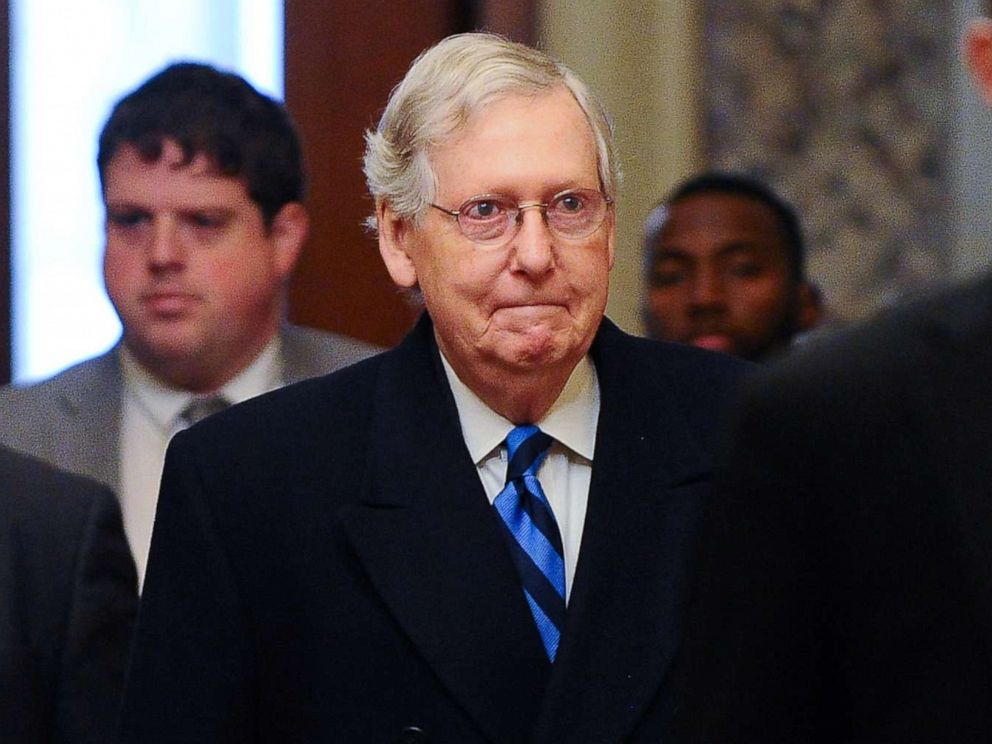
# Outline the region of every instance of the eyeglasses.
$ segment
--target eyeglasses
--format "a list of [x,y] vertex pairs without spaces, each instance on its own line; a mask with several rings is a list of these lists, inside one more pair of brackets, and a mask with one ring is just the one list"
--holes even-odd
[[451,210],[432,203],[431,206],[448,215],[455,218],[463,235],[478,245],[486,247],[499,247],[510,241],[520,229],[523,212],[528,209],[538,209],[542,211],[548,228],[557,236],[568,239],[580,239],[592,234],[603,222],[613,201],[599,191],[591,189],[573,189],[557,193],[548,203],[532,202],[517,204],[508,197],[492,194],[476,196],[467,200],[456,210]]

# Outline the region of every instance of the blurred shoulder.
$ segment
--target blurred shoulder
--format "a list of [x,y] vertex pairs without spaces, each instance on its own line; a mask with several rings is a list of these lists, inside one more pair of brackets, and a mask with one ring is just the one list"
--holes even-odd
[[312,328],[287,324],[281,329],[281,337],[286,374],[289,381],[293,382],[326,374],[364,359],[383,351],[381,347],[343,335]]
[[46,379],[24,385],[11,384],[0,387],[0,411],[36,406],[52,406],[61,398],[67,396],[105,395],[108,389],[119,388],[123,383],[119,364],[118,347],[114,348],[102,354],[79,362]]
[[891,388],[893,382],[914,373],[914,369],[953,346],[986,345],[992,331],[992,276],[986,275],[962,284],[935,289],[883,310],[870,318],[847,327],[810,338],[758,376],[767,382],[788,388],[797,385],[848,389],[867,386],[881,392]]
[[31,457],[0,446],[0,507],[5,525],[31,537],[35,544],[48,544],[53,548],[69,534],[81,532],[95,513],[119,513],[117,502],[109,488],[88,478],[62,471]]
[[234,442],[257,447],[259,443],[294,442],[316,432],[356,431],[369,416],[376,396],[375,391],[384,354],[379,354],[320,376],[309,377],[240,403],[205,420],[188,430],[205,442],[215,440],[219,446],[227,448]]

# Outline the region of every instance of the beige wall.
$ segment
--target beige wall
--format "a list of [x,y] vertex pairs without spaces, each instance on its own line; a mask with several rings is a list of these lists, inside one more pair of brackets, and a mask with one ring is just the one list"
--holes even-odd
[[639,306],[643,290],[641,271],[641,227],[647,212],[675,183],[695,171],[702,162],[701,124],[697,104],[697,82],[702,79],[697,57],[699,13],[695,3],[669,0],[568,0],[546,0],[540,4],[539,31],[542,44],[590,84],[614,117],[624,179],[618,204],[617,259],[612,276],[608,315],[627,331],[641,333]]

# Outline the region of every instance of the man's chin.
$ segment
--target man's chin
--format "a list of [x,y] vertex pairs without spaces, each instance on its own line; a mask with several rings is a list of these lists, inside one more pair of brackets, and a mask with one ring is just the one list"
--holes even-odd
[[125,343],[140,361],[148,360],[158,364],[173,365],[187,363],[191,360],[203,355],[207,345],[201,338],[182,332],[177,328],[159,330],[140,338],[125,339]]
[[571,329],[553,329],[538,327],[531,327],[521,332],[504,331],[497,336],[492,348],[494,353],[509,371],[524,371],[542,367],[547,368],[565,360],[570,360],[575,364],[585,351],[580,349],[575,336]]

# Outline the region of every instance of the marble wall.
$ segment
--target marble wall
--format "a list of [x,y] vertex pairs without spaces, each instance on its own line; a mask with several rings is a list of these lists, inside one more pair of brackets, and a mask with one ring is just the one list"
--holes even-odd
[[948,3],[927,0],[703,0],[703,108],[705,157],[711,167],[744,171],[763,177],[800,209],[809,243],[809,272],[824,290],[833,313],[840,319],[857,319],[907,293],[945,279],[955,272],[955,243],[960,231],[956,199],[961,87],[956,53],[961,20]]

